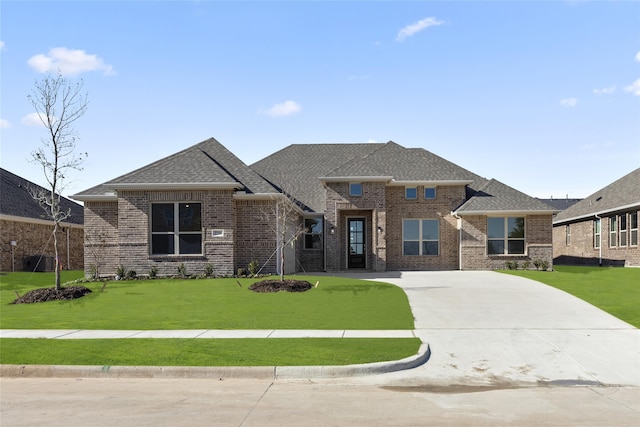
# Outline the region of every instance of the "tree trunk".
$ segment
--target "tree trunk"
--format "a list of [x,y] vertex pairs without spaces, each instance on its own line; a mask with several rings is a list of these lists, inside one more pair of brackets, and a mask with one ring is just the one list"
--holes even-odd
[[58,292],[61,289],[60,270],[59,254],[58,247],[57,233],[58,229],[58,223],[54,221],[54,228],[53,233],[54,243],[55,265],[54,269],[55,275],[55,288]]

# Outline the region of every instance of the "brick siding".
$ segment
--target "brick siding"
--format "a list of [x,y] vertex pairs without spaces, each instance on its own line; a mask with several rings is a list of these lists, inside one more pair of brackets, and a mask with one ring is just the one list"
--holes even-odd
[[629,266],[640,267],[640,245],[631,246],[631,238],[629,214],[634,211],[629,211],[615,215],[627,214],[627,232],[625,242],[620,241],[621,236],[618,232],[616,246],[610,246],[609,235],[611,216],[601,216],[601,250],[594,247],[594,218],[592,217],[586,220],[575,222],[569,224],[571,236],[568,245],[566,239],[566,224],[557,225],[553,227],[553,256],[557,264],[598,265],[602,257],[602,265],[609,266]]
[[[1,252],[0,257],[0,271],[6,272],[13,271],[34,271],[36,264],[34,256],[43,255],[51,259],[55,259],[54,242],[52,236],[53,224],[42,221],[34,221],[26,219],[0,219]],[[62,269],[82,269],[84,253],[83,239],[84,231],[82,225],[62,223],[57,234],[59,256]],[[44,268],[51,271],[54,267],[53,261],[46,264],[41,260],[38,269]],[[14,241],[18,244],[13,248],[10,241]]]

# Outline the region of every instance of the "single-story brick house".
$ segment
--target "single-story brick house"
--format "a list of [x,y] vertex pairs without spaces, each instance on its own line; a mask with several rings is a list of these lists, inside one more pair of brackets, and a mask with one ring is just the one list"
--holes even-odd
[[[0,256],[0,271],[53,271],[55,264],[55,255],[52,236],[53,224],[37,201],[33,198],[32,194],[45,189],[0,167],[0,231],[2,250]],[[58,234],[59,261],[64,269],[82,269],[84,260],[83,206],[62,196],[60,200],[62,209],[71,211],[71,216],[61,224]]]
[[566,264],[615,265],[640,266],[640,247],[638,243],[638,214],[640,210],[640,167],[628,174],[557,214],[553,221],[554,257],[557,263]]
[[485,179],[423,149],[403,147],[395,143],[291,145],[248,167],[215,139],[208,139],[180,152],[73,196],[85,204],[86,267],[99,262],[101,274],[114,274],[119,264],[143,274],[155,267],[159,274],[173,274],[182,263],[190,273],[200,273],[209,263],[217,274],[233,274],[255,259],[268,273],[279,270],[277,237],[273,226],[281,200],[293,200],[296,210],[286,223],[291,242],[285,246],[285,273],[297,271],[503,269],[506,261],[542,260],[552,267],[552,216],[556,211],[546,204],[493,179]]

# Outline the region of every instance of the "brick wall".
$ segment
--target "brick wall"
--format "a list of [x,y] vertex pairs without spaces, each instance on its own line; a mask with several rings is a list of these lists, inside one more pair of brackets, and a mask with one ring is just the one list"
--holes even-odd
[[84,259],[85,276],[91,276],[94,274],[103,275],[114,275],[117,268],[120,262],[119,257],[118,234],[118,202],[85,202],[84,207],[85,235],[85,249]]
[[486,238],[487,228],[487,217],[482,215],[462,216],[462,228],[461,232],[462,240],[462,269],[475,270],[485,270],[504,269],[507,261],[516,261],[521,265],[527,260],[530,264],[530,268],[535,268],[532,261],[537,260],[546,261],[550,270],[553,265],[553,255],[551,215],[530,215],[525,217],[525,255],[487,255],[487,242]]
[[610,232],[611,216],[605,216],[601,217],[601,250],[594,247],[594,218],[569,224],[570,236],[570,243],[566,241],[567,228],[565,224],[554,226],[553,231],[553,255],[557,264],[572,264],[599,265],[601,256],[603,265],[624,266],[640,266],[640,246],[631,246],[631,236],[629,215],[631,211],[616,215],[627,215],[627,230],[626,237],[622,242],[620,233],[616,233],[616,246],[610,245]]
[[[458,269],[458,239],[457,220],[450,213],[463,202],[465,195],[465,186],[449,186],[436,188],[436,199],[424,199],[424,186],[419,186],[417,190],[418,196],[416,200],[406,200],[404,187],[387,187],[386,203],[387,207],[387,265],[390,270],[449,270]],[[402,227],[403,219],[435,219],[439,221],[439,256],[403,256],[403,244]]]
[[275,254],[277,243],[275,229],[275,200],[235,200],[236,232],[237,237],[235,241],[236,270],[240,268],[247,269],[250,262],[256,260],[264,273],[276,273],[278,260]]
[[[36,266],[35,255],[43,255],[54,260],[55,256],[54,244],[52,236],[53,224],[43,221],[16,218],[0,220],[1,251],[0,256],[0,271],[6,272],[13,271],[33,271]],[[82,269],[84,256],[83,237],[84,231],[82,225],[62,223],[57,236],[59,257],[63,269]],[[42,268],[45,264],[41,261],[37,268]],[[10,241],[14,241],[18,244],[13,248]],[[50,262],[47,266],[53,268],[54,264]]]

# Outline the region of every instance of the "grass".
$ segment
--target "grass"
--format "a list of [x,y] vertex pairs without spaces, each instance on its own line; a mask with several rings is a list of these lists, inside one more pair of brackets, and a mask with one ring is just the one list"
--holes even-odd
[[0,361],[5,364],[84,365],[117,366],[295,366],[318,365],[343,365],[375,362],[401,359],[417,353],[421,342],[418,338],[404,339],[318,339],[314,338],[294,339],[114,339],[68,340],[22,339],[5,338],[0,340],[2,347]]
[[538,281],[569,293],[607,312],[636,327],[640,327],[640,269],[631,268],[609,267],[559,266],[554,266],[554,271],[550,272],[524,270],[506,270],[502,273],[517,275]]
[[[246,288],[258,279],[209,279],[187,280],[169,279],[108,282],[102,293],[102,282],[85,284],[95,292],[77,300],[15,305],[9,303],[16,298],[14,290],[22,295],[31,289],[51,285],[43,278],[47,273],[12,273],[0,278],[0,326],[5,329],[125,329],[145,330],[192,329],[413,329],[413,319],[406,295],[400,288],[390,284],[335,277],[296,277],[315,283],[320,282],[318,287],[302,293],[255,293]],[[74,272],[67,272],[67,280]]]
[[[23,294],[32,289],[53,286],[53,275],[48,273],[11,273],[0,277],[0,327],[6,329],[346,329],[413,329],[413,317],[405,294],[399,287],[384,283],[332,277],[298,277],[320,286],[304,293],[290,293],[258,294],[246,289],[257,279],[239,279],[241,288],[235,279],[210,279],[186,280],[168,279],[108,282],[102,292],[102,282],[85,284],[93,293],[77,300],[15,305],[10,304],[16,297],[15,293]],[[340,365],[402,359],[417,353],[420,339],[129,339],[53,340],[0,338],[0,362],[8,364],[138,365],[169,366],[233,366]],[[82,272],[64,271],[62,282],[82,278]]]

